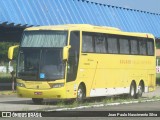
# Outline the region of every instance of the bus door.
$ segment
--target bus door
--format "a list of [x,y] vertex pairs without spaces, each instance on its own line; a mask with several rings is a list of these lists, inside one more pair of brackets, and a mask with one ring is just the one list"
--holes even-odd
[[77,91],[76,91],[78,86],[76,84],[76,80],[78,68],[79,62],[79,56],[80,40],[80,32],[78,31],[71,31],[70,36],[70,42],[71,48],[69,50],[69,57],[67,63],[67,70],[66,85],[66,92],[67,98],[71,98],[76,97],[76,95]]

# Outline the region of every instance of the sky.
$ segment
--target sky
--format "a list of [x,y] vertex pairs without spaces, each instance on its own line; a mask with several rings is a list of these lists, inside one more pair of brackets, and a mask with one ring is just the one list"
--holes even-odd
[[122,7],[134,9],[136,9],[140,10],[154,13],[159,13],[160,15],[160,0],[89,0],[87,1],[91,1],[99,3],[104,3],[110,5]]

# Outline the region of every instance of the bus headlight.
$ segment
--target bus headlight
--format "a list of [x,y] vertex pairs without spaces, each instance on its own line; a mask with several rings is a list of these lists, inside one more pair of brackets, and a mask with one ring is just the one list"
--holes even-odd
[[17,86],[21,87],[25,87],[26,86],[22,83],[17,83]]
[[64,86],[64,83],[55,83],[55,85],[54,83],[52,87],[55,88],[59,88]]

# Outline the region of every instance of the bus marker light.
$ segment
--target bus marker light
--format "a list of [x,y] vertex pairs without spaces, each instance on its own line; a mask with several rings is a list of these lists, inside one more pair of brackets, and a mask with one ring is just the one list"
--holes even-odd
[[148,38],[148,34],[146,34],[147,39]]

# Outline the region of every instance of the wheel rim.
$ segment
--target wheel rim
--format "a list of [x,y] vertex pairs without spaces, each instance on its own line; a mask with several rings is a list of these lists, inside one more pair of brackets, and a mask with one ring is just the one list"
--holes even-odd
[[83,97],[83,92],[81,88],[79,89],[78,90],[78,95],[77,96],[78,100],[81,100]]
[[135,92],[133,84],[131,87],[131,96],[134,96]]
[[141,84],[139,87],[139,95],[142,95],[142,90],[143,92]]

